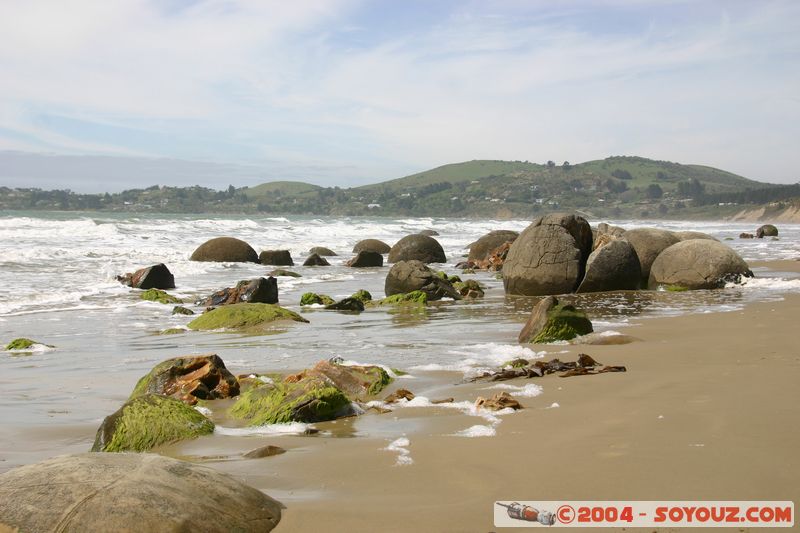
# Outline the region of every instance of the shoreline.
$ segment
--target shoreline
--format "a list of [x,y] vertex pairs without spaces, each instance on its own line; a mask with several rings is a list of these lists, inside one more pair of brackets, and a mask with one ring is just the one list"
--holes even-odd
[[[800,356],[787,332],[800,316],[800,295],[789,294],[781,301],[749,304],[742,310],[675,317],[654,317],[642,320],[633,333],[640,341],[625,345],[557,345],[561,360],[571,360],[585,351],[604,364],[627,365],[627,373],[563,378],[553,375],[531,380],[512,380],[503,383],[520,386],[535,383],[545,388],[540,397],[517,397],[526,409],[503,417],[493,437],[466,438],[451,434],[482,421],[452,409],[406,408],[317,426],[324,430],[338,426],[343,435],[371,431],[370,436],[311,439],[291,436],[254,437],[252,447],[269,443],[287,448],[288,453],[262,460],[207,463],[232,474],[287,504],[280,528],[289,531],[317,530],[324,523],[327,531],[355,531],[367,524],[383,531],[494,531],[492,506],[495,500],[800,500],[800,461],[796,457],[800,433],[792,421],[800,419],[795,389],[800,373]],[[407,434],[410,465],[395,465],[398,454],[385,449],[400,431]],[[486,383],[446,386],[440,392],[472,402]],[[753,262],[777,270],[800,272],[800,261]],[[392,385],[407,388],[415,391],[410,379]]]

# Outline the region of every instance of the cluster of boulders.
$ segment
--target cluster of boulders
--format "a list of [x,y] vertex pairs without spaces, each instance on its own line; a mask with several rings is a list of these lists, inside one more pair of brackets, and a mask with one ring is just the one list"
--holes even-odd
[[583,292],[667,288],[678,290],[718,288],[731,281],[735,282],[753,274],[737,253],[712,237],[695,232],[675,233],[665,230],[646,228],[627,230],[600,224],[594,232],[584,218],[573,214],[551,214],[539,218],[521,233],[510,246],[502,269],[505,291],[514,295],[535,296]]
[[777,238],[778,234],[778,229],[774,225],[770,224],[766,224],[758,228],[755,232],[755,234],[745,232],[740,234],[738,238],[744,239],[748,239],[770,237]]

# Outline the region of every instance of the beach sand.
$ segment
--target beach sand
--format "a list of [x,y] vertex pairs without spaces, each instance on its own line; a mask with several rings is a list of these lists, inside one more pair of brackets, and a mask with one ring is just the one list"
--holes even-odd
[[[570,352],[557,356],[568,361],[583,352],[608,365],[626,365],[628,372],[564,378],[552,375],[543,378],[505,382],[516,385],[536,383],[545,388],[542,396],[519,399],[526,409],[503,418],[493,437],[463,438],[450,434],[483,421],[452,409],[406,408],[382,415],[372,414],[327,425],[343,434],[366,432],[368,437],[344,438],[276,437],[257,441],[284,446],[290,453],[255,461],[233,461],[217,465],[288,505],[277,531],[493,531],[493,502],[499,500],[800,500],[800,431],[797,423],[800,418],[800,352],[796,336],[800,309],[800,295],[789,295],[781,302],[753,304],[740,311],[642,320],[625,332],[642,340],[627,345],[563,347]],[[482,389],[486,383],[451,386],[440,385],[435,397],[451,395],[459,401],[493,393]],[[397,453],[385,449],[399,428],[408,428],[410,465],[396,465]],[[796,260],[754,264],[781,271],[800,271]],[[401,380],[394,385],[415,390],[415,380]],[[456,373],[439,376],[442,383],[459,381]]]

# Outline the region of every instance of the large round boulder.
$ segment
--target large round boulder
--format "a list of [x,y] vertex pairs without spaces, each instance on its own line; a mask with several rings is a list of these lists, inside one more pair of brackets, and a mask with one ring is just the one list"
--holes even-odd
[[592,231],[587,221],[582,217],[570,214],[556,213],[539,218],[524,230],[511,246],[503,266],[503,280],[506,293],[511,294],[529,296],[570,293],[575,290],[583,277],[586,260],[591,252],[592,242]]
[[747,264],[734,250],[717,241],[694,239],[677,243],[664,250],[655,260],[650,271],[648,286],[653,289],[662,286],[672,289],[704,289],[721,288],[727,281],[739,282],[742,276],[749,277],[753,275]]
[[352,252],[356,254],[362,251],[368,251],[383,254],[387,254],[392,248],[386,243],[377,239],[364,239],[355,244]]
[[326,247],[319,246],[315,246],[309,250],[309,254],[316,254],[323,257],[328,256],[337,256],[337,254],[332,250]]
[[682,231],[678,232],[675,232],[675,236],[679,238],[680,241],[696,239],[702,239],[719,241],[716,238],[706,233],[695,231]]
[[461,295],[448,280],[442,278],[421,261],[415,260],[401,261],[394,264],[387,275],[385,282],[385,293],[387,297],[392,295],[410,293],[416,291],[421,291],[425,293],[429,300],[436,300],[446,297],[461,299]]
[[468,261],[472,261],[476,262],[488,259],[489,255],[497,248],[506,243],[514,242],[519,235],[518,232],[510,230],[496,230],[488,233],[469,245],[469,250]]
[[210,240],[198,247],[193,253],[189,259],[193,261],[216,262],[259,262],[259,257],[255,250],[248,244],[242,240],[230,237],[219,237]]
[[778,237],[778,230],[775,226],[770,224],[765,224],[767,225],[763,225],[756,230],[756,238],[771,237]]
[[643,282],[647,283],[651,267],[657,256],[664,250],[680,241],[679,237],[672,232],[665,230],[650,228],[638,228],[626,231],[624,236],[633,246],[639,259],[642,273]]
[[215,531],[266,532],[272,530],[280,520],[282,506],[267,495],[227,475],[210,468],[153,454],[127,454],[86,453],[78,455],[56,457],[39,463],[23,466],[0,475],[0,531],[72,532],[87,531]]
[[633,247],[628,241],[622,238],[614,238],[593,251],[587,260],[585,277],[577,289],[578,293],[596,292],[622,290],[634,290],[639,288],[641,280],[641,269],[639,260]]
[[446,256],[440,243],[430,236],[415,234],[401,238],[389,251],[388,262],[393,263],[404,261],[416,260],[425,263],[442,263],[446,262]]

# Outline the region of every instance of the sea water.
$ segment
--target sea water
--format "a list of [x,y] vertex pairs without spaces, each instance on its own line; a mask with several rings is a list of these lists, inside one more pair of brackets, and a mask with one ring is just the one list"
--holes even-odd
[[[134,214],[0,212],[0,344],[23,336],[57,347],[26,355],[0,352],[0,421],[0,471],[45,457],[89,448],[101,419],[115,410],[126,400],[137,380],[158,362],[179,355],[217,353],[233,373],[298,370],[331,357],[410,370],[412,377],[449,369],[468,375],[517,357],[536,358],[546,354],[517,345],[516,338],[536,299],[506,297],[495,273],[479,272],[472,276],[487,287],[485,298],[473,301],[434,302],[423,310],[373,309],[357,314],[299,307],[301,293],[312,291],[340,299],[363,288],[382,298],[387,268],[357,269],[344,266],[356,241],[372,237],[392,244],[404,236],[427,229],[436,230],[448,262],[434,267],[456,275],[455,264],[463,260],[470,243],[493,229],[523,230],[529,220],[475,220],[440,218],[282,217]],[[258,336],[216,332],[188,332],[161,336],[167,328],[184,328],[193,317],[171,314],[172,306],[139,300],[139,292],[117,283],[115,276],[163,261],[175,276],[177,288],[169,292],[190,302],[245,279],[263,276],[276,267],[255,264],[191,262],[189,256],[200,244],[219,235],[243,239],[256,250],[288,249],[299,266],[312,246],[325,246],[337,252],[329,267],[287,267],[303,277],[278,277],[280,304],[301,314],[310,321]],[[781,298],[784,293],[800,291],[800,281],[791,274],[756,269],[757,279],[716,291],[611,293],[565,296],[566,300],[588,311],[597,331],[622,330],[649,316],[737,310],[749,302]],[[607,221],[627,228],[644,226],[707,232],[728,244],[748,261],[800,258],[800,225],[781,224],[779,239],[739,240],[739,232],[754,232],[757,223]]]

